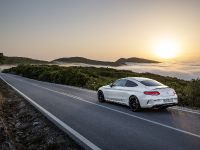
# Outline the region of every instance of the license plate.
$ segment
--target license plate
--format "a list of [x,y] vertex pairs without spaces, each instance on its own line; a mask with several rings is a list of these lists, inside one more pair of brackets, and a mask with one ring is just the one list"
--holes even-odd
[[163,101],[166,103],[173,102],[173,99],[164,99]]

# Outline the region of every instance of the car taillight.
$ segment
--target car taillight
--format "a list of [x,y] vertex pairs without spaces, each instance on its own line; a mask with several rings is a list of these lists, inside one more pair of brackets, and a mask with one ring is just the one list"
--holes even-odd
[[144,94],[147,95],[156,95],[154,96],[159,95],[161,94],[157,91],[145,91]]

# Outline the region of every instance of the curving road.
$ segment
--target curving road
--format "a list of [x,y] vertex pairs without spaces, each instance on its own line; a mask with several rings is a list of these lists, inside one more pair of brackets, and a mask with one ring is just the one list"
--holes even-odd
[[165,111],[153,110],[145,110],[135,113],[130,111],[128,107],[109,103],[98,103],[97,100],[95,91],[45,82],[38,81],[14,75],[0,73],[0,77],[24,97],[45,115],[59,127],[67,133],[78,142],[86,148],[91,149],[131,150],[135,149],[150,150],[155,150],[159,149],[166,150],[199,150],[200,146],[200,113],[196,113],[191,111],[185,111],[177,110],[176,108]]

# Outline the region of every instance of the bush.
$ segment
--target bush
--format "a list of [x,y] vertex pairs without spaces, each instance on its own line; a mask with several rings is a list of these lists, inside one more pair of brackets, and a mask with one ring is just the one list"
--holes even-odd
[[192,80],[192,81],[189,85],[188,91],[188,95],[189,99],[188,100],[190,105],[194,107],[199,107],[200,109],[200,79],[196,79],[198,80]]
[[137,73],[129,71],[123,70],[118,70],[107,68],[84,67],[62,67],[55,65],[19,65],[19,66],[4,70],[3,73],[10,73],[20,75],[26,77],[44,81],[69,85],[87,88],[93,90],[97,90],[100,86],[108,84],[119,78],[130,76],[148,77],[154,79],[175,89],[178,95],[179,99],[179,105],[183,106],[187,106],[196,107],[200,108],[200,79],[190,81],[186,81],[175,78],[169,77],[165,77],[149,73]]

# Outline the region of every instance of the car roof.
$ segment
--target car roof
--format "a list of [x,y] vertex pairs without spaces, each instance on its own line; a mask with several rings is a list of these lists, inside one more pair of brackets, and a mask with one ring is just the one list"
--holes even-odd
[[134,82],[135,80],[140,82],[141,81],[148,80],[152,80],[152,79],[141,77],[127,77],[123,79],[133,80]]

